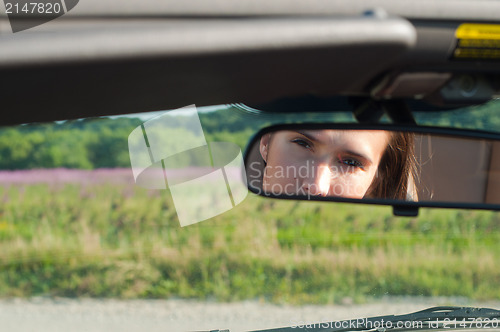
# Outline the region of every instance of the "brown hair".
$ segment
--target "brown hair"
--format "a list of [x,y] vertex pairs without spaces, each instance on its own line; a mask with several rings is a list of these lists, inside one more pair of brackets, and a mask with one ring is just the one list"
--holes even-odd
[[414,133],[400,132],[390,132],[390,137],[388,145],[380,161],[377,172],[373,181],[365,196],[368,198],[381,198],[401,200],[410,200],[414,201],[418,200],[416,184],[418,180],[417,167],[417,161],[415,155],[415,149],[414,145],[415,137]]

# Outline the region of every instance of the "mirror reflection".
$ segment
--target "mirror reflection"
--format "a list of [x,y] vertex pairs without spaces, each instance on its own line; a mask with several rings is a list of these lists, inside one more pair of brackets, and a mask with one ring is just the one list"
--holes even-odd
[[422,202],[427,201],[500,204],[500,183],[497,175],[500,170],[500,143],[492,140],[397,131],[375,130],[295,129],[281,130],[267,133],[256,139],[248,152],[246,163],[247,180],[250,188],[255,192],[266,195],[305,196],[312,199],[318,196],[329,197],[391,199]]

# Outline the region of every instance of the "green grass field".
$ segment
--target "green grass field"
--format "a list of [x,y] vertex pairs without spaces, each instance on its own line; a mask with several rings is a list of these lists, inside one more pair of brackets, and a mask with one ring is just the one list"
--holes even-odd
[[249,195],[245,201],[234,209],[208,221],[183,228],[179,226],[171,198],[167,191],[150,191],[133,186],[104,184],[25,184],[0,187],[0,297],[46,295],[133,298],[194,298],[226,301],[256,299],[279,303],[338,303],[347,298],[360,302],[387,295],[462,296],[474,299],[500,299],[500,213],[480,211],[421,210],[419,218],[395,218],[390,207],[271,200]]

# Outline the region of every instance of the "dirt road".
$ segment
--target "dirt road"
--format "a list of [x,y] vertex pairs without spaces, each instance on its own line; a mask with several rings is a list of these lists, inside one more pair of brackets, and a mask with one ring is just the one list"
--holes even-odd
[[220,329],[228,329],[232,332],[297,325],[306,322],[322,322],[390,314],[402,314],[438,305],[470,305],[500,308],[500,302],[492,303],[475,303],[462,299],[436,298],[432,299],[412,298],[388,298],[376,302],[359,305],[350,304],[325,306],[281,306],[262,303],[255,301],[227,303],[204,302],[184,300],[127,300],[69,299],[32,298],[0,300],[0,331],[77,331],[104,331],[108,332],[155,331],[198,331]]

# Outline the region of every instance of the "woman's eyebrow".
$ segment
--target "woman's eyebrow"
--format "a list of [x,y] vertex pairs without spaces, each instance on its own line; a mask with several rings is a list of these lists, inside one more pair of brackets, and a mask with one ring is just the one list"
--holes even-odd
[[303,131],[295,131],[298,133],[304,136],[310,140],[316,142],[320,142],[320,140],[319,140],[310,134],[307,133]]

